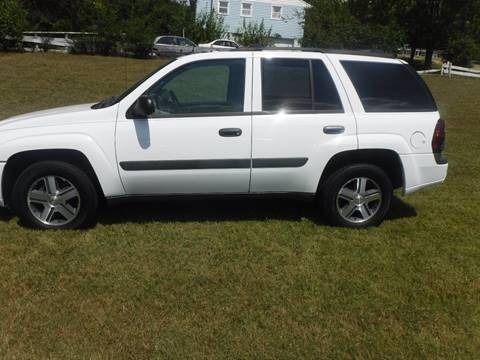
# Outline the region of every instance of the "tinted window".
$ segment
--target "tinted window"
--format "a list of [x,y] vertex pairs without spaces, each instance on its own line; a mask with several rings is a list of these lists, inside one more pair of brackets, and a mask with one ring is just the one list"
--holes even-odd
[[155,116],[159,116],[171,114],[190,114],[213,113],[243,112],[244,106],[245,74],[245,59],[229,59],[225,60],[212,60],[195,62],[184,66],[165,76],[145,93],[153,97],[156,107]]
[[158,44],[165,44],[167,45],[172,44],[172,38],[170,37],[164,37],[160,39],[159,39],[157,43]]
[[262,59],[262,85],[263,107],[263,111],[276,111],[280,110],[293,111],[311,111],[330,112],[335,113],[344,111],[335,85],[327,68],[321,60],[285,59]]
[[194,43],[190,40],[185,38],[186,45],[195,47],[196,46],[195,43]]
[[309,61],[300,59],[262,59],[262,93],[263,111],[292,110],[311,110],[312,106]]
[[317,60],[312,60],[313,78],[313,110],[329,112],[343,112],[343,107],[336,87],[330,74],[323,61]]
[[342,61],[342,64],[353,83],[360,98],[366,112],[423,112],[436,111],[437,107],[430,92],[425,84],[415,71],[408,66],[401,64],[393,64],[355,61]]

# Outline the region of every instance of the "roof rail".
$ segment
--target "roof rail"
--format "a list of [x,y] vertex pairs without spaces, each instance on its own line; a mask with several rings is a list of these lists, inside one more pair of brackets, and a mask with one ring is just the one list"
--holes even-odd
[[345,49],[331,49],[315,48],[293,47],[270,47],[252,46],[248,46],[232,50],[235,51],[285,51],[310,52],[314,52],[334,54],[356,55],[389,58],[395,58],[398,56],[394,53],[383,52],[378,50],[362,49],[353,50]]

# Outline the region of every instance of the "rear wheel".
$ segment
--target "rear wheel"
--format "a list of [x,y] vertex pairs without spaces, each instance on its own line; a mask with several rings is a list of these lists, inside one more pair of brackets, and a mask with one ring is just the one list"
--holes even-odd
[[364,228],[378,225],[383,221],[389,210],[393,191],[392,185],[390,180],[383,170],[376,166],[367,164],[360,164],[346,167],[339,170],[331,175],[327,180],[321,190],[321,200],[324,213],[331,225],[354,228]]
[[45,161],[31,165],[20,175],[14,186],[12,200],[12,206],[22,223],[30,227],[48,229],[71,229],[85,227],[91,224],[95,216],[98,203],[98,197],[96,189],[89,177],[80,169],[68,163],[55,161]]

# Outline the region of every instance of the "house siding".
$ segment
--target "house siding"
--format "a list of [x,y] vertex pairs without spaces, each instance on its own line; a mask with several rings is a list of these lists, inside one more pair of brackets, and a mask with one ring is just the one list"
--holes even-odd
[[[277,5],[282,7],[282,20],[271,19],[271,12],[272,6],[278,6],[274,3],[266,3],[258,1],[229,0],[229,15],[223,15],[226,29],[229,33],[235,34],[241,29],[244,19],[247,23],[260,23],[263,19],[266,29],[272,28],[272,37],[279,36],[284,39],[298,40],[303,37],[303,27],[301,23],[303,19],[305,10],[303,7],[280,4]],[[215,11],[218,9],[218,0],[198,0],[196,9],[197,15],[210,12],[212,4]],[[252,3],[252,17],[245,17],[241,16],[241,2]]]

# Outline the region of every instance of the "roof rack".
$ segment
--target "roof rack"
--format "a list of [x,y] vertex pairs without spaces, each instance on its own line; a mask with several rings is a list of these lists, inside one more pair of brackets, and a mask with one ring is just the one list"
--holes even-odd
[[254,46],[251,46],[235,49],[232,51],[286,51],[309,52],[315,52],[331,54],[357,55],[366,56],[388,58],[395,58],[398,56],[393,53],[383,52],[378,50],[362,49],[357,50],[341,49],[332,49],[297,47],[264,47],[252,45]]

